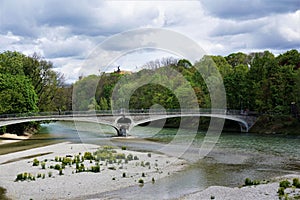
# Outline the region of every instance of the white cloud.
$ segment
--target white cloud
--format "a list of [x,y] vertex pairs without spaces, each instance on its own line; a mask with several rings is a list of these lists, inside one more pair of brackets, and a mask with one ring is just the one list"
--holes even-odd
[[[204,0],[198,1],[103,1],[93,0],[89,1],[81,0],[76,1],[68,0],[64,1],[56,0],[49,1],[29,0],[24,1],[10,0],[1,0],[0,5],[0,51],[15,50],[30,55],[35,52],[52,61],[58,71],[64,73],[69,82],[77,79],[80,74],[97,73],[102,63],[90,63],[92,67],[83,67],[82,63],[90,54],[98,44],[104,41],[114,34],[133,29],[144,28],[165,28],[169,30],[178,32],[192,39],[197,43],[208,53],[226,55],[233,52],[240,51],[249,52],[255,50],[263,50],[267,49],[278,52],[293,48],[300,50],[300,8],[298,0],[275,1],[245,1],[230,0],[225,2]],[[125,41],[114,41],[109,43],[101,55],[103,63],[112,62],[111,58],[118,57],[123,50],[131,47],[144,46],[143,41],[133,37]],[[134,52],[112,63],[127,66],[135,66],[155,59],[154,56],[163,57],[158,55],[163,52],[156,53],[142,52]],[[173,43],[168,37],[164,37],[161,42],[168,40]],[[185,45],[176,40],[175,45]],[[149,43],[151,36],[144,40]],[[135,59],[138,64],[134,65]]]

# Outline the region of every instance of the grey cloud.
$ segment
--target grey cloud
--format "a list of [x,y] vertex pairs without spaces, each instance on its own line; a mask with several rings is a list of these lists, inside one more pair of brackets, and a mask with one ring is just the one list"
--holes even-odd
[[213,0],[215,1],[207,0],[201,0],[202,5],[207,9],[209,13],[217,17],[221,18],[234,19],[236,20],[241,19],[241,20],[246,19],[250,19],[262,17],[271,15],[277,13],[283,13],[294,12],[300,9],[300,1],[298,0],[240,0]]

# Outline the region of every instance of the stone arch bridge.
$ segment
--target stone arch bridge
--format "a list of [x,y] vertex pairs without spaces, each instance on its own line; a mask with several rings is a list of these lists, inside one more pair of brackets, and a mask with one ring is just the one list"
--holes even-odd
[[72,111],[58,112],[36,113],[8,114],[0,115],[0,127],[3,126],[36,121],[69,121],[90,122],[102,124],[111,126],[116,129],[118,136],[126,136],[129,131],[135,126],[149,122],[163,119],[179,117],[202,117],[219,118],[236,121],[240,124],[241,130],[243,132],[248,132],[249,130],[254,124],[257,118],[253,113],[247,112],[248,113],[235,110],[214,109],[214,110],[209,109],[191,110],[187,109],[175,110],[128,110],[123,109],[115,111]]

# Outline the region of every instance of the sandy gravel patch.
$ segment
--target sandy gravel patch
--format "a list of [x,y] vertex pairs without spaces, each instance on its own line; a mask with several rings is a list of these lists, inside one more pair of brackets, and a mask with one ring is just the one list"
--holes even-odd
[[[262,184],[255,186],[247,186],[239,188],[238,187],[232,188],[220,186],[212,186],[202,191],[191,194],[180,199],[183,200],[209,200],[213,199],[220,200],[218,199],[227,200],[259,200],[271,200],[280,199],[277,192],[279,187],[279,182],[282,180],[288,179],[291,183],[293,178],[300,178],[300,174],[292,174],[281,177],[276,178],[274,181],[267,184]],[[291,189],[289,188],[284,191],[290,195],[300,195],[300,189]]]
[[[169,156],[159,154],[144,152],[139,152],[117,149],[117,153],[122,153],[127,156],[131,154],[138,157],[138,160],[132,160],[125,164],[124,162],[114,163],[101,163],[100,168],[100,173],[86,172],[76,173],[76,167],[66,166],[63,171],[64,175],[59,175],[59,171],[54,169],[50,169],[50,165],[54,166],[56,162],[52,159],[56,157],[61,157],[77,155],[80,153],[97,151],[99,145],[63,143],[43,147],[32,149],[20,152],[13,153],[0,156],[0,186],[7,189],[7,196],[13,199],[66,199],[105,192],[139,184],[139,179],[143,179],[144,182],[151,182],[170,175],[175,172],[183,169],[186,165],[185,161],[176,159]],[[35,175],[35,181],[15,181],[17,174],[26,172]],[[47,160],[45,169],[42,169],[41,165],[37,166],[32,166],[34,157],[41,161]],[[45,174],[45,178],[36,178],[38,173]],[[84,165],[88,167],[92,165],[89,161],[84,161]],[[48,172],[52,172],[52,176],[48,177]],[[43,156],[37,156],[41,154]]]

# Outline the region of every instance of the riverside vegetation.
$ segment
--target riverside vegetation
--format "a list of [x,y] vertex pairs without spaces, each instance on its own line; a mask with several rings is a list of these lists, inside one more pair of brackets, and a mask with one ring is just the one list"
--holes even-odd
[[[145,169],[145,171],[151,169],[152,166],[156,171],[160,173],[157,163],[152,164],[148,161],[139,161],[139,157],[130,153],[119,153],[111,146],[105,146],[101,148],[94,152],[84,152],[83,154],[69,155],[62,157],[57,156],[53,159],[44,159],[43,161],[39,161],[37,158],[33,159],[32,164],[33,167],[40,167],[39,173],[35,174],[25,172],[17,174],[15,181],[35,181],[39,179],[51,178],[56,177],[52,174],[57,170],[57,175],[61,176],[65,174],[65,169],[68,168],[71,175],[72,174],[86,172],[100,173],[101,171],[108,170],[121,170],[130,162],[135,162],[134,165],[139,166]],[[145,184],[143,178],[146,177],[146,173],[142,172],[137,182],[141,185]],[[129,176],[124,172],[119,175],[123,178],[127,178]],[[147,153],[147,157],[151,159],[151,153]],[[152,177],[152,183],[156,182],[155,181],[154,177]],[[116,176],[111,179],[116,181]],[[122,149],[126,149],[124,146]]]
[[[238,110],[248,110],[257,112],[262,114],[290,116],[290,108],[291,102],[295,102],[296,106],[300,104],[300,53],[296,50],[290,50],[277,56],[268,51],[245,54],[240,52],[231,54],[227,56],[204,56],[193,64],[189,61],[184,59],[165,58],[161,60],[150,61],[143,66],[141,71],[130,74],[124,74],[116,72],[110,73],[103,72],[99,75],[92,75],[85,77],[81,77],[73,84],[69,85],[65,84],[63,76],[53,70],[53,64],[41,58],[35,54],[31,56],[26,56],[20,53],[7,51],[0,54],[0,114],[21,113],[30,113],[49,111],[67,111],[73,108],[77,111],[98,110],[110,110],[113,102],[115,107],[123,107],[124,99],[112,99],[113,90],[117,90],[120,95],[132,88],[139,88],[130,96],[129,109],[149,109],[153,105],[158,104],[167,109],[180,109],[179,98],[183,98],[187,101],[196,101],[189,96],[188,88],[191,86],[197,98],[196,103],[202,108],[211,108],[210,95],[205,82],[198,70],[199,68],[204,73],[209,75],[207,79],[216,85],[224,83],[226,92],[227,108]],[[270,119],[262,132],[270,132],[289,133],[289,130],[297,130],[300,126],[298,120],[279,117],[284,125],[278,127]],[[39,127],[36,123],[27,123],[0,128],[0,133],[7,132],[19,134],[31,127]],[[136,85],[146,78],[151,77],[155,80],[166,80],[172,83],[171,89],[157,84]],[[176,126],[180,123],[180,119],[168,119],[166,124],[171,127]],[[201,124],[208,124],[210,119],[201,119]],[[181,75],[189,83],[182,83]],[[116,87],[118,82],[122,82],[122,88]],[[212,69],[211,65],[216,65],[218,71]],[[223,80],[216,78],[219,72]],[[71,100],[74,95],[76,99]],[[265,121],[266,117],[260,120]]]

